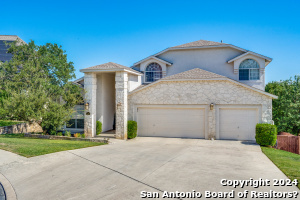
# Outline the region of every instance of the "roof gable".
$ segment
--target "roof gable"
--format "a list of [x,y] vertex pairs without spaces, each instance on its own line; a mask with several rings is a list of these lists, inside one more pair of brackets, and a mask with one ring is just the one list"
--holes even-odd
[[173,64],[169,62],[157,57],[153,56],[150,56],[134,64],[135,65],[141,64],[142,63],[148,60],[153,59],[154,59],[158,61],[166,64],[167,65],[171,65]]
[[194,79],[216,79],[225,78],[227,77],[211,72],[198,68],[194,68],[194,69],[186,71],[166,77],[160,80],[173,80]]
[[262,58],[266,60],[267,64],[271,62],[272,60],[272,58],[264,56],[260,54],[253,52],[249,51],[236,57],[226,62],[229,63],[230,63],[243,57],[248,55],[252,55]]

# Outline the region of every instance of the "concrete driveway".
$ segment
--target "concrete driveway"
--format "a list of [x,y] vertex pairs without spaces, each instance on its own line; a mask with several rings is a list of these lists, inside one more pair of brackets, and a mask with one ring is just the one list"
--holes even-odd
[[26,158],[4,151],[0,150],[0,172],[9,180],[15,191],[18,199],[24,200],[43,199],[115,199],[140,199],[140,191],[155,192],[167,191],[172,192],[190,192],[195,191],[203,193],[207,190],[218,192],[235,190],[236,193],[244,190],[267,191],[273,190],[282,192],[287,191],[298,191],[297,187],[260,187],[256,190],[252,187],[236,188],[229,186],[221,186],[220,179],[238,180],[261,179],[286,179],[285,175],[262,153],[259,146],[235,141],[215,141],[188,139],[154,138],[137,138],[130,141],[121,141],[108,145],[55,153],[31,158]]

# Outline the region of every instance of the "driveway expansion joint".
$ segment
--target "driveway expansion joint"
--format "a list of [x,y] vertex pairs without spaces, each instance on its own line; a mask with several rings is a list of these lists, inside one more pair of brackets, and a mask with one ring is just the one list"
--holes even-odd
[[[156,190],[163,193],[165,191],[163,190],[162,190],[146,183],[130,176],[125,174],[121,172],[106,166],[96,162],[83,157],[79,155],[69,151],[68,152],[80,158],[97,165],[112,171],[121,175],[134,181],[139,183]],[[176,198],[176,199],[180,199],[181,200],[180,198]],[[142,179],[143,180],[146,178]]]

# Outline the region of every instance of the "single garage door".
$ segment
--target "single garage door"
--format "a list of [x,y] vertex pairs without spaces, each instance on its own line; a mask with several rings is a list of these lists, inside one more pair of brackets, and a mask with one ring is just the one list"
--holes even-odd
[[138,108],[137,116],[138,118],[138,135],[141,136],[164,137],[171,137],[194,138],[205,138],[205,108],[152,108],[146,107],[148,108]]
[[219,138],[221,139],[236,140],[255,140],[255,127],[259,120],[258,119],[258,109],[226,108],[220,108],[219,111]]

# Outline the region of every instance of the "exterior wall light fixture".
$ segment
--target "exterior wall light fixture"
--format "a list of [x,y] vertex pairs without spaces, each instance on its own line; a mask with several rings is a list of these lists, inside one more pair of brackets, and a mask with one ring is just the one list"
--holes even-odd
[[85,104],[85,110],[89,110],[89,103],[87,101]]
[[214,108],[214,103],[211,103],[210,106],[210,110],[213,110]]

